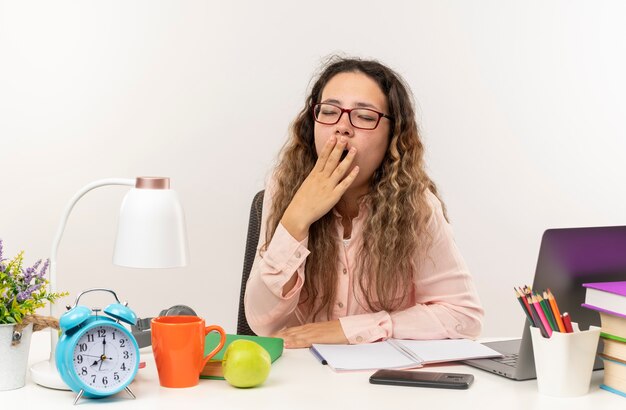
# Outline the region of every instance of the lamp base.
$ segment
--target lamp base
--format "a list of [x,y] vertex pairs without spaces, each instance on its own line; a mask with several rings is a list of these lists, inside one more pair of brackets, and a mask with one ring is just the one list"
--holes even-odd
[[71,390],[62,379],[56,367],[51,364],[49,360],[35,363],[30,369],[31,379],[36,383],[44,387],[60,390]]

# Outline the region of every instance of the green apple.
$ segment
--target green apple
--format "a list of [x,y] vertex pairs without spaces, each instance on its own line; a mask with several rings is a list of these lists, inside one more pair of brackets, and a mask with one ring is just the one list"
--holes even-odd
[[222,366],[224,378],[233,386],[241,388],[247,388],[257,386],[263,383],[269,374],[271,366],[271,359],[269,353],[264,348],[254,341],[239,339],[231,343],[227,348],[223,357]]

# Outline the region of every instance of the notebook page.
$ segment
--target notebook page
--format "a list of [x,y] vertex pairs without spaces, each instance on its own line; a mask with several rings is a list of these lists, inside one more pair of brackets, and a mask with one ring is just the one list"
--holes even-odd
[[413,352],[426,363],[430,363],[470,359],[502,356],[502,354],[473,340],[465,339],[424,340],[404,340],[394,339],[393,342],[399,344]]
[[370,370],[384,368],[404,368],[415,367],[419,365],[385,341],[367,344],[349,345],[313,344],[312,348],[319,353],[319,355],[325,359],[330,367],[337,371],[346,370]]

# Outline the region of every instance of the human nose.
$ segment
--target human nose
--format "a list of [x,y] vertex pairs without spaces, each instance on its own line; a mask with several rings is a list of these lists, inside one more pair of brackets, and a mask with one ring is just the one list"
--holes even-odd
[[341,113],[339,120],[335,125],[336,129],[336,134],[340,135],[349,136],[353,135],[354,131],[353,127],[350,120],[350,113],[345,111]]

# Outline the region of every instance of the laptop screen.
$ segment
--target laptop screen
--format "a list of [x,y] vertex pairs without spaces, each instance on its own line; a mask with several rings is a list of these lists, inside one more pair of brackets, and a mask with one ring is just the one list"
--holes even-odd
[[569,312],[572,322],[578,322],[580,330],[586,330],[591,325],[600,326],[600,317],[598,312],[582,307],[585,297],[585,290],[582,286],[583,283],[612,281],[626,281],[626,226],[614,226],[612,227],[600,227],[553,229],[546,230],[543,236],[534,280],[532,288],[537,291],[543,291],[550,288],[556,299],[561,313]]

